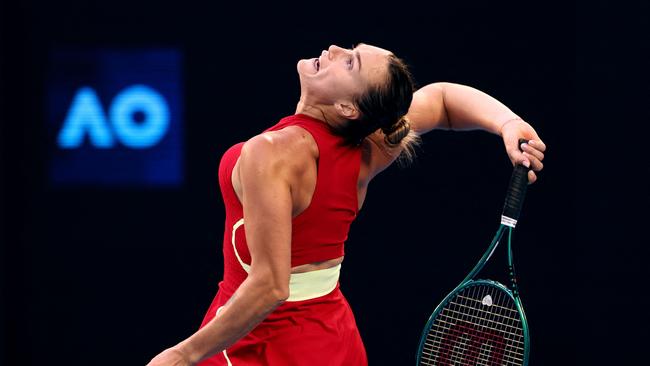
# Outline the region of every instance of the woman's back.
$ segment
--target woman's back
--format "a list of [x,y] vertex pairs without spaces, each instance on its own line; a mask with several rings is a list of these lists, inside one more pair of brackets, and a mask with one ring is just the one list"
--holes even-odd
[[[303,130],[294,132],[293,136],[299,136],[306,131],[309,142],[316,145],[315,155],[304,157],[294,157],[290,159],[304,159],[308,162],[296,179],[300,188],[297,195],[292,222],[291,255],[291,268],[298,268],[297,272],[306,265],[334,260],[340,262],[344,254],[344,245],[351,223],[357,215],[359,206],[359,180],[362,152],[361,147],[343,145],[341,138],[333,133],[326,123],[304,115],[296,115],[285,118],[264,132],[282,131],[297,127]],[[224,153],[219,170],[219,180],[226,211],[226,221],[224,237],[224,248],[225,268],[224,279],[228,286],[228,290],[234,291],[245,276],[241,271],[242,263],[248,266],[252,261],[247,247],[245,229],[247,225],[243,221],[242,188],[238,171],[238,164],[243,144],[239,143]],[[235,281],[230,281],[231,274]]]
[[[304,115],[294,115],[286,118],[265,132],[272,142],[293,150],[296,141],[290,140],[283,145],[283,138],[310,138],[296,151],[300,156],[289,154],[282,164],[296,164],[297,175],[292,185],[294,191],[302,191],[293,201],[300,201],[294,207],[291,222],[290,266],[296,268],[342,260],[349,227],[358,212],[359,173],[362,157],[362,147],[344,145],[341,138],[333,133],[325,123]],[[259,365],[365,365],[366,354],[349,305],[340,291],[338,280],[341,266],[330,263],[323,268],[303,273],[292,273],[289,283],[289,297],[247,335],[225,351],[205,361],[202,365],[233,365],[250,362]],[[219,182],[226,210],[226,219],[223,245],[224,277],[219,286],[219,290],[204,319],[202,327],[216,317],[251,273],[253,263],[246,238],[247,229],[242,202],[246,200],[246,177],[237,174],[238,164],[242,159],[244,144],[240,142],[225,153],[219,166]],[[347,350],[334,355],[330,354],[332,349]],[[314,152],[310,147],[313,142],[317,145]],[[282,136],[274,136],[277,130]]]

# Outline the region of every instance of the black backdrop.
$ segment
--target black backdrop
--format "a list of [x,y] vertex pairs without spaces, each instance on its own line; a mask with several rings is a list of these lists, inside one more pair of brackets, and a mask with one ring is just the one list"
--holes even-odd
[[[402,2],[380,6],[374,3],[230,4],[193,4],[123,1],[89,2],[77,0],[53,2],[26,1],[0,4],[0,68],[1,168],[0,173],[1,305],[0,359],[3,365],[62,364],[143,364],[163,348],[176,343],[196,330],[221,278],[223,210],[215,174],[220,156],[231,144],[247,139],[294,110],[299,93],[295,64],[298,59],[313,57],[331,43],[347,46],[360,41],[388,48],[409,62],[419,85],[444,80],[472,85],[497,97],[534,125],[549,147],[540,181],[531,187],[516,237],[516,262],[532,336],[532,365],[629,363],[633,355],[603,356],[589,341],[602,332],[621,344],[610,330],[629,331],[637,326],[587,323],[612,311],[614,301],[601,294],[614,284],[593,285],[604,276],[591,265],[607,259],[606,254],[589,254],[589,250],[605,248],[600,230],[608,223],[594,212],[610,203],[589,181],[613,179],[603,172],[584,176],[596,165],[594,155],[577,153],[606,135],[592,124],[605,127],[605,117],[593,108],[607,105],[607,98],[591,99],[602,84],[588,81],[601,72],[587,60],[596,59],[608,66],[600,51],[603,37],[592,42],[590,29],[605,27],[592,16],[610,18],[608,4],[504,2]],[[422,326],[438,301],[465,276],[495,231],[510,167],[499,137],[482,132],[434,132],[425,136],[417,161],[409,168],[392,167],[372,183],[364,209],[351,230],[340,284],[354,310],[372,365],[412,365]],[[100,47],[172,46],[182,49],[185,135],[185,184],[177,189],[122,189],[52,188],[48,182],[44,105],[48,52],[61,46]],[[562,324],[580,324],[587,329],[587,336],[561,330]],[[598,300],[585,307],[576,305],[581,296],[592,296],[594,289]],[[576,287],[565,285],[576,273],[587,278]],[[632,247],[621,259],[635,260]],[[576,216],[577,202],[588,209]],[[593,111],[585,116],[576,106]],[[587,142],[579,139],[586,128]]]

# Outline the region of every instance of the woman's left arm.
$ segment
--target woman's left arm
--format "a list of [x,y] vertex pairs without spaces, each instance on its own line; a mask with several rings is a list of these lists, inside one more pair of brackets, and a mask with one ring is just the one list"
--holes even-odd
[[[457,84],[441,82],[427,85],[414,93],[413,100],[407,116],[414,131],[420,135],[435,129],[469,130],[481,129],[498,135],[502,137],[508,155],[513,164],[520,163],[532,168],[528,175],[529,183],[535,182],[537,178],[536,173],[543,169],[543,162],[546,146],[531,125],[526,122],[507,107],[496,99],[483,92],[471,87]],[[518,141],[522,138],[531,141],[521,146],[524,152],[520,152]]]

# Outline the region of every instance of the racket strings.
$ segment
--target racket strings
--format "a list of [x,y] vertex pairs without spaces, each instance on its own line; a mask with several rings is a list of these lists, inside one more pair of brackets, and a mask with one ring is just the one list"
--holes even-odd
[[[439,324],[435,330],[439,339],[433,344],[442,352],[439,364],[454,364],[483,365],[516,364],[520,363],[522,355],[507,349],[507,343],[486,335],[472,334],[466,329],[462,330],[454,329],[448,324]],[[445,348],[445,337],[449,338],[449,334],[444,335],[445,331],[453,333],[457,333],[454,341],[458,343],[451,346],[447,344],[446,354],[444,354]]]
[[[438,316],[438,324],[432,328],[435,332],[434,337],[434,345],[441,351],[448,351],[439,364],[456,364],[465,359],[461,364],[500,364],[494,361],[495,356],[491,361],[489,351],[497,352],[496,359],[505,358],[499,353],[505,353],[506,362],[512,355],[510,351],[503,352],[507,343],[495,332],[495,328],[489,329],[483,329],[483,334],[476,331],[480,326],[480,316],[475,316],[472,311],[480,315],[482,309],[477,307],[473,308],[466,306],[479,301],[470,297],[465,296],[461,301],[452,301]],[[450,312],[449,310],[457,307],[459,302],[467,313],[463,317],[458,316],[459,311]],[[482,320],[491,320],[500,312],[495,312],[489,315],[483,313]],[[478,294],[484,295],[475,288],[470,293],[473,297]],[[484,349],[479,349],[478,353],[470,348],[472,346]],[[454,348],[449,348],[451,341],[455,341]],[[454,363],[444,363],[449,360]],[[465,321],[457,321],[462,318]],[[477,361],[472,363],[467,362]]]
[[483,366],[504,365],[523,365],[524,353],[524,337],[521,319],[515,304],[511,297],[501,289],[483,284],[477,284],[462,289],[449,301],[445,305],[435,318],[425,340],[420,359],[420,366],[447,365],[479,365]]

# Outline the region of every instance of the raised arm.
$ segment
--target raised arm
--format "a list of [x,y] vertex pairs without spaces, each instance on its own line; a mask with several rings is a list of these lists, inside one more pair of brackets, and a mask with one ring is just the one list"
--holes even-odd
[[[528,177],[531,184],[537,179],[535,172],[539,172],[543,167],[542,161],[544,157],[545,145],[531,126],[501,102],[485,93],[474,88],[458,84],[441,82],[426,85],[414,93],[413,100],[407,115],[413,129],[417,134],[421,135],[435,129],[468,130],[479,129],[496,134],[502,137],[506,151],[513,164],[520,163],[532,167]],[[389,148],[378,149],[383,139],[376,134],[370,138],[375,143],[373,147],[380,158],[374,159],[377,173],[382,170],[391,163],[398,151],[390,154],[384,153]],[[518,147],[519,138],[530,140],[529,144],[523,144],[523,154]],[[384,154],[380,154],[378,150],[383,150]]]
[[289,281],[291,269],[291,227],[292,209],[291,182],[294,165],[288,152],[295,150],[287,147],[267,135],[260,135],[245,143],[239,161],[239,178],[242,187],[245,228],[248,247],[252,258],[251,269],[247,277],[218,315],[205,326],[184,341],[162,353],[152,360],[150,365],[192,365],[217,353],[222,351],[248,333],[289,296]]
[[[532,167],[529,176],[529,182],[533,183],[537,178],[535,172],[539,172],[543,167],[542,161],[546,147],[534,129],[526,122],[501,102],[480,90],[464,85],[443,82],[430,84],[418,90],[415,94],[408,115],[412,127],[419,135],[435,129],[470,130],[479,129],[499,135],[503,138],[506,151],[513,164],[520,163]],[[531,141],[523,146],[523,154],[519,149],[518,141],[522,138]]]

